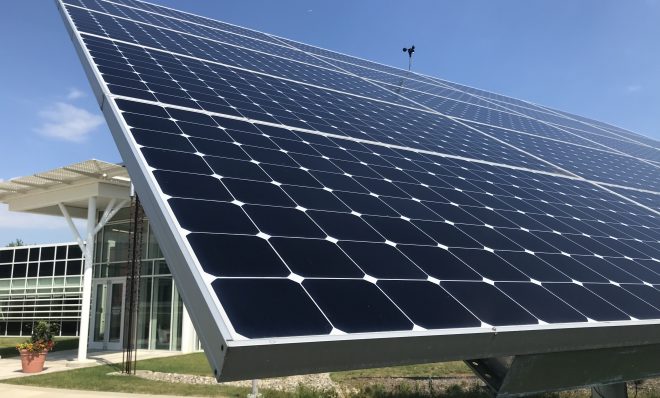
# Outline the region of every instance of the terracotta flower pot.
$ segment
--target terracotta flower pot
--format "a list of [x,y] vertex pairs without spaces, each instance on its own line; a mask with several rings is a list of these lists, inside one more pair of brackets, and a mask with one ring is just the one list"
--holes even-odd
[[21,360],[23,373],[35,373],[43,371],[44,364],[48,351],[43,351],[39,353],[35,352],[31,352],[25,349],[19,350]]

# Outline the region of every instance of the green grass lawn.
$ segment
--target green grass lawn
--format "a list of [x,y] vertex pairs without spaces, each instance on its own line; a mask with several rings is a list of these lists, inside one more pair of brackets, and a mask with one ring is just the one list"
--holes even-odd
[[[82,390],[145,393],[154,394],[185,395],[217,397],[245,397],[250,389],[216,385],[198,385],[167,383],[147,380],[131,376],[123,376],[109,375],[109,373],[121,371],[119,365],[106,365],[27,377],[4,380],[2,383]],[[454,374],[465,374],[469,372],[466,366],[460,362],[431,364],[353,371],[331,373],[332,379],[339,383],[349,383],[353,379],[390,377],[418,377],[423,378]],[[161,372],[188,374],[204,376],[212,376],[212,371],[203,352],[173,357],[159,358],[138,361],[137,369]],[[330,392],[324,392],[301,388],[297,392],[289,393],[270,391],[261,391],[266,398],[317,397],[336,395]],[[390,397],[392,392],[372,388],[358,394],[359,397]],[[419,396],[411,392],[398,391],[396,395],[412,397]]]
[[[382,384],[389,378],[399,378],[422,379],[470,375],[469,369],[461,362],[450,362],[330,373],[331,378],[337,383],[343,386],[351,386],[358,389],[344,396],[349,398],[485,398],[489,396],[486,390],[475,385],[452,385],[445,389],[430,391],[421,384]],[[249,388],[232,387],[223,385],[207,385],[179,384],[146,380],[134,376],[112,375],[108,373],[120,372],[120,365],[110,364],[47,374],[5,380],[1,383],[80,390],[123,392],[188,396],[219,397],[245,397],[249,392]],[[138,361],[136,369],[162,372],[212,376],[212,371],[203,352],[172,357],[158,358]],[[301,386],[294,392],[280,392],[261,389],[264,398],[336,398],[340,395],[335,391],[318,391]],[[588,390],[579,390],[559,393],[543,394],[538,397],[546,398],[585,398],[589,396]],[[660,396],[653,390],[641,391],[637,398],[654,398]]]
[[4,348],[13,347],[17,344],[22,342],[26,340],[28,338],[26,337],[0,337],[0,348]]
[[[115,364],[105,365],[34,376],[3,380],[2,383],[21,385],[82,390],[121,392],[152,394],[161,394],[189,396],[228,397],[245,397],[250,389],[215,385],[197,385],[169,383],[147,380],[132,376],[109,375],[109,373],[121,371],[120,366]],[[136,369],[164,372],[172,372],[199,375],[211,375],[211,370],[204,354],[198,353],[174,357],[160,358],[138,361]]]
[[[0,357],[4,358],[15,357],[19,355],[15,347],[18,344],[26,341],[30,337],[25,336],[21,337],[0,337]],[[78,338],[74,337],[59,337],[55,339],[56,345],[54,349],[55,351],[74,349],[78,349]]]

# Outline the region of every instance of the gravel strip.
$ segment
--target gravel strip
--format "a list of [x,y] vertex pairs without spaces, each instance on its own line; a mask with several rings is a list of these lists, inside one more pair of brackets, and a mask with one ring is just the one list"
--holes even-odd
[[[333,382],[329,376],[329,372],[319,374],[303,375],[280,378],[263,379],[258,382],[259,388],[291,392],[295,390],[301,384],[309,388],[319,390],[340,389],[339,385]],[[149,370],[137,370],[135,376],[149,380],[174,383],[197,384],[220,385],[243,387],[251,387],[253,381],[249,380],[219,383],[213,377],[148,371]],[[119,372],[114,372],[109,375],[124,375]]]

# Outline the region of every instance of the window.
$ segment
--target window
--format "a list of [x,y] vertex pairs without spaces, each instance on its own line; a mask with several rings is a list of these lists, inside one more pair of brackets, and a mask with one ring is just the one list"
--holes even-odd
[[129,222],[113,224],[104,227],[101,262],[107,262],[126,261],[128,257]]

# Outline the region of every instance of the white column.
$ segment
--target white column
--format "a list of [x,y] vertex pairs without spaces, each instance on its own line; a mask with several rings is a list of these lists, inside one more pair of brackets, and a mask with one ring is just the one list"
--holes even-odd
[[97,206],[96,197],[89,197],[88,202],[87,230],[85,250],[84,255],[84,260],[82,306],[79,338],[78,361],[85,361],[87,358],[87,348],[88,342],[92,286],[92,277],[94,254],[95,233],[96,221],[96,208]]
[[196,332],[193,325],[190,316],[184,304],[183,309],[182,320],[181,343],[181,351],[185,353],[191,352],[195,352],[197,350],[196,337]]

